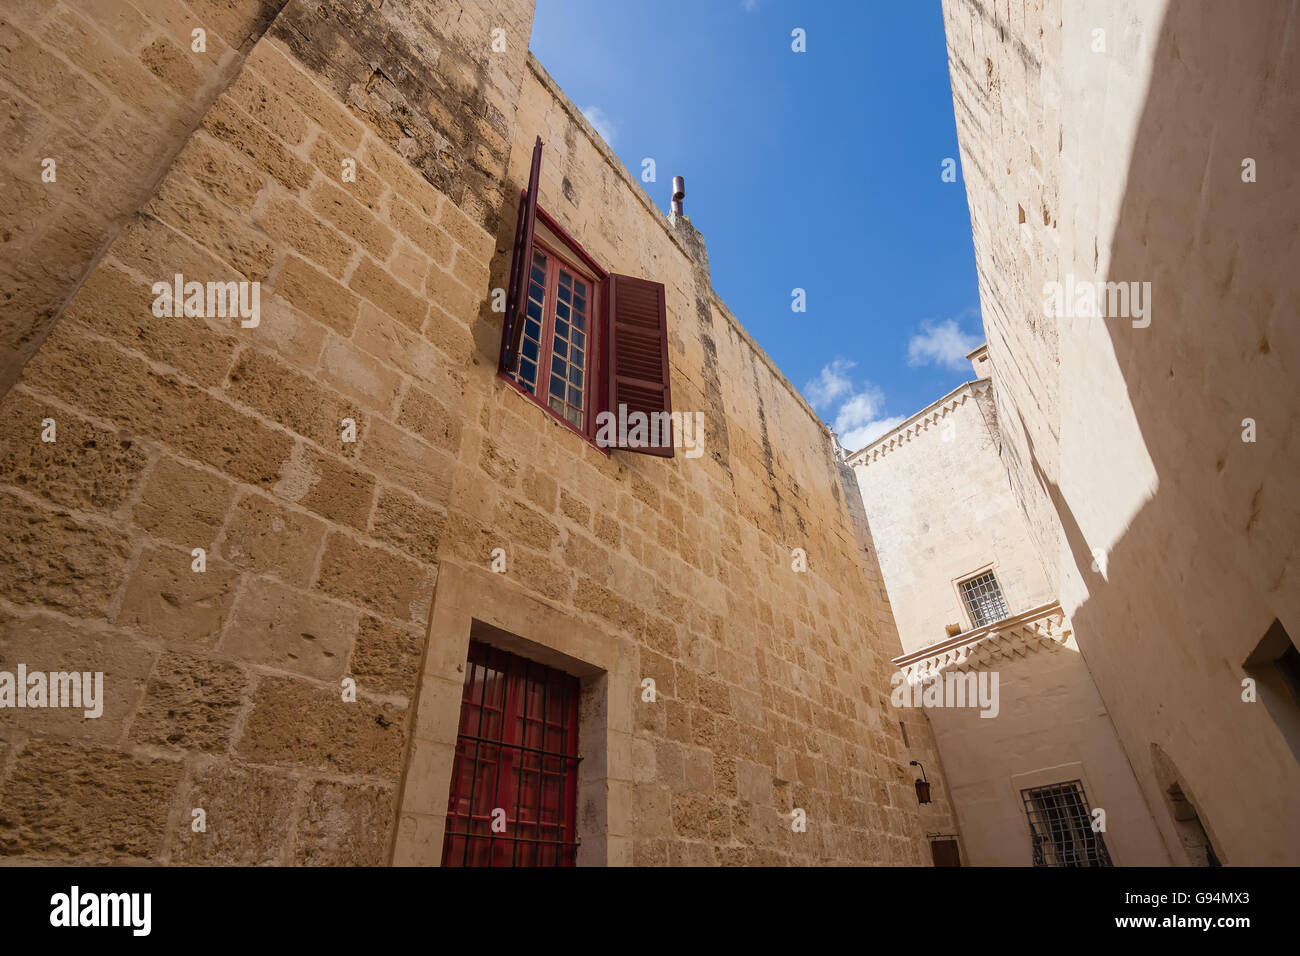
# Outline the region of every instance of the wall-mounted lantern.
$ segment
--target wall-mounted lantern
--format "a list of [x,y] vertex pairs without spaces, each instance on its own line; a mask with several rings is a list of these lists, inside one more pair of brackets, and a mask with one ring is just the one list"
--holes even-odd
[[909,765],[919,767],[923,778],[915,781],[915,787],[919,804],[930,804],[930,785],[925,778],[925,772],[923,767],[917,760],[912,760]]

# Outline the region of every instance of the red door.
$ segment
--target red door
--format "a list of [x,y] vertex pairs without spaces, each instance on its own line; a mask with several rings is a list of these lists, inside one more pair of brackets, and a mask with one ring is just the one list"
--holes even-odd
[[576,863],[577,713],[579,682],[575,677],[478,642],[471,642],[462,699],[461,718],[450,792],[443,858],[443,866],[572,866]]

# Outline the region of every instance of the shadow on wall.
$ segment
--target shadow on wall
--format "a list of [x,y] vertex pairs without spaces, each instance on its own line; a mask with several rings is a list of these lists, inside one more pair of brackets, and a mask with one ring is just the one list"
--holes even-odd
[[[1300,122],[1300,5],[1288,2],[1252,4],[1249,12],[1210,2],[1175,2],[1166,9],[1112,244],[1108,282],[1151,281],[1151,326],[1135,329],[1128,318],[1105,319],[1111,346],[1159,485],[1108,554],[1100,574],[1073,511],[1029,447],[1034,471],[1056,508],[1070,553],[1090,596],[1071,614],[1082,651],[1110,710],[1152,812],[1176,860],[1193,865],[1218,859],[1234,864],[1300,863],[1300,766],[1266,707],[1242,701],[1243,666],[1276,618],[1300,633],[1295,558],[1300,526],[1295,500],[1300,354]],[[1060,467],[1087,473],[1089,453],[1105,465],[1105,448],[1076,450]],[[1085,382],[1069,382],[1063,367],[1061,384],[1087,399]],[[1258,182],[1243,182],[1244,159],[1253,158]],[[1244,418],[1255,421],[1257,441],[1243,442]],[[1207,841],[1187,837],[1192,819]]]

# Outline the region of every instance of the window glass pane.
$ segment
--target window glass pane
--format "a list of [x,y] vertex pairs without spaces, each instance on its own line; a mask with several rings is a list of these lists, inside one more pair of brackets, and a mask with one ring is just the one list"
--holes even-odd
[[[518,367],[513,377],[524,390],[534,395],[540,395],[546,377],[547,406],[555,413],[581,430],[585,423],[586,335],[587,312],[592,293],[589,282],[579,277],[561,261],[557,270],[552,264],[552,256],[535,248],[529,275],[526,317]],[[547,281],[553,269],[556,273],[556,285],[548,289]],[[520,733],[526,737],[530,732],[521,725]]]
[[992,572],[987,572],[960,583],[963,600],[976,628],[1004,619],[1010,615],[998,583]]

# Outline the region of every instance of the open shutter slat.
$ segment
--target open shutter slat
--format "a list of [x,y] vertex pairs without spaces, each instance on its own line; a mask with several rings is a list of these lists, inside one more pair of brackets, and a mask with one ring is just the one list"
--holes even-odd
[[[664,284],[632,277],[610,274],[609,282],[608,408],[617,417],[620,405],[626,405],[628,413],[643,412],[648,416],[658,413],[671,413],[671,404],[666,321],[666,292]],[[660,447],[632,447],[625,450],[671,458],[674,453],[672,433],[670,428]]]
[[532,255],[541,160],[543,144],[538,135],[533,151],[528,187],[521,199],[513,249],[507,297],[505,321],[509,330],[502,357],[502,369],[513,371],[516,363],[523,331],[526,302],[527,278]]

